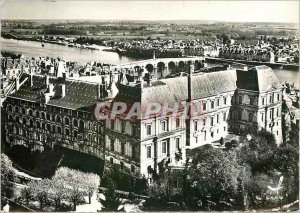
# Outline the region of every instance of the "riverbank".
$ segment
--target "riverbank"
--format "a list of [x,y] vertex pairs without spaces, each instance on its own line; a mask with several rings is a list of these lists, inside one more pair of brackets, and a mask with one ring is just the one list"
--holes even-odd
[[247,65],[251,65],[255,66],[260,65],[265,65],[270,67],[273,69],[282,69],[295,70],[299,71],[299,64],[293,64],[279,63],[275,62],[277,63],[266,62],[252,61],[243,60],[231,59],[218,58],[206,57],[206,61],[210,63],[220,62],[223,63],[242,63]]

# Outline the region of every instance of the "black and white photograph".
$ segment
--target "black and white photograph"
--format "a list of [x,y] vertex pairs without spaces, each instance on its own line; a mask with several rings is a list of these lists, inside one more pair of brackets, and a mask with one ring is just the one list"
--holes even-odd
[[0,0],[1,42],[1,78],[1,132],[1,212],[239,212],[299,212],[299,204],[299,1],[249,1],[133,0]]

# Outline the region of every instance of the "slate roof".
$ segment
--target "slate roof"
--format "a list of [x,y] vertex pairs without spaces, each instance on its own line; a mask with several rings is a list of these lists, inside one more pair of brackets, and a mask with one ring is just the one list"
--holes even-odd
[[[226,71],[214,72],[208,73],[204,73],[194,74],[192,77],[192,91],[191,89],[192,96],[192,100],[200,99],[208,97],[217,95],[221,93],[232,91],[236,90],[236,74],[235,70],[230,70]],[[166,102],[171,103],[183,101],[187,100],[188,96],[188,90],[187,77],[177,77],[175,78],[163,79],[159,81],[164,84],[162,85],[143,88],[142,99],[143,102],[148,102],[150,101],[162,103]]]
[[[73,80],[65,80],[61,78],[53,78],[49,77],[49,83],[54,85],[54,93],[55,93],[54,97],[50,99],[47,103],[47,105],[51,105],[64,108],[73,109],[84,109],[91,108],[95,103],[97,98],[98,92],[98,84],[89,82],[85,82]],[[29,79],[22,85],[18,91],[10,96],[35,102],[39,102],[41,97],[41,91],[46,91],[45,78],[44,76],[33,75],[33,85],[31,88]],[[66,93],[65,97],[61,98],[61,84],[66,84]],[[24,77],[22,76],[20,81],[21,83]]]
[[272,90],[282,89],[280,88],[284,87],[282,85],[271,68],[267,66],[263,65],[261,66],[257,66],[252,68],[247,71],[237,70],[237,84],[238,88],[250,90],[258,91],[262,93]]

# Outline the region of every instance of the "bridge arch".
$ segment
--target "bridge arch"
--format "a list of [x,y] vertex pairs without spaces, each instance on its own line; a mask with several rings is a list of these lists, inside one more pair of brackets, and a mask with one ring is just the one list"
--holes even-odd
[[155,67],[151,64],[147,64],[145,67],[146,70],[150,73],[152,73],[154,68]]
[[174,61],[170,61],[168,64],[168,69],[171,74],[174,74],[176,71],[176,65]]
[[157,65],[157,78],[163,78],[164,77],[163,74],[166,68],[166,64],[163,62],[158,62]]

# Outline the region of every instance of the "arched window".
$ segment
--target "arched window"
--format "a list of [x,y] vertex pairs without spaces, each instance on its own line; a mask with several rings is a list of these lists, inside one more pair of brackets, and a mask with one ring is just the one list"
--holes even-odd
[[22,108],[22,114],[25,115],[26,113],[26,112],[25,108]]
[[30,108],[29,112],[29,116],[33,116],[33,112]]
[[56,122],[61,123],[61,117],[59,116],[56,117]]
[[40,122],[38,121],[35,123],[37,124],[37,128],[40,128]]
[[61,131],[61,127],[58,126],[57,129],[57,131],[60,135]]
[[19,107],[17,105],[15,108],[15,112],[18,113],[19,111]]
[[73,133],[73,134],[76,139],[78,135],[78,133],[75,129]]
[[47,124],[47,130],[50,131],[51,131],[51,125],[49,124]]
[[80,130],[84,130],[84,121],[80,120],[79,126]]
[[8,120],[10,121],[14,120],[13,119],[12,115],[10,114],[9,113]]
[[54,124],[53,126],[52,124],[52,132],[55,133],[55,129],[56,129]]
[[20,120],[18,116],[16,116],[15,119],[16,122],[20,122]]
[[41,115],[42,119],[45,119],[45,112],[42,112]]
[[52,117],[52,121],[55,122],[55,116],[53,115]]
[[42,123],[42,129],[45,129],[45,123]]
[[25,118],[23,118],[22,121],[22,122],[25,126],[27,123]]
[[12,110],[12,106],[10,105],[8,105],[7,110],[9,112],[13,111]]
[[47,120],[51,121],[50,120],[51,116],[48,112],[47,114]]
[[33,127],[33,121],[34,120],[30,119],[30,127]]
[[69,129],[68,128],[67,130],[66,128],[65,133],[68,137],[70,133]]
[[39,111],[36,111],[36,117],[40,117],[40,115]]
[[78,127],[78,122],[75,118],[73,121],[73,125],[76,127]]
[[65,125],[69,125],[69,118],[67,117],[65,117]]

